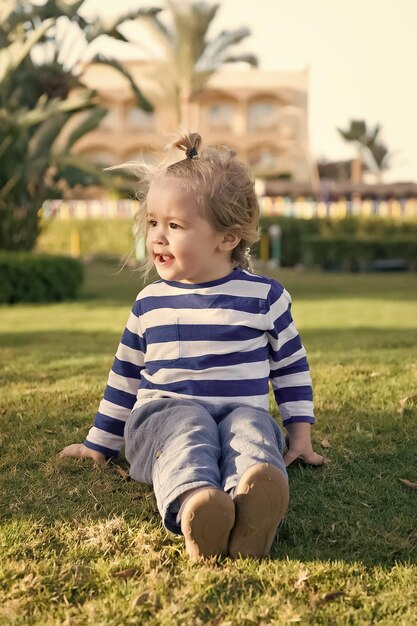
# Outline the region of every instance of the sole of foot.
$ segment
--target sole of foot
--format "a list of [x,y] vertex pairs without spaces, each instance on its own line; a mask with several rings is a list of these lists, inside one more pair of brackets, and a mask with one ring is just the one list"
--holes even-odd
[[196,493],[186,502],[181,517],[181,527],[185,540],[185,547],[188,554],[193,561],[204,557],[223,556],[227,555],[230,533],[235,521],[235,508],[234,503],[230,496],[223,491],[213,488],[207,488]]
[[242,476],[236,488],[234,502],[235,502],[236,520],[230,537],[229,548],[229,554],[233,557],[246,556],[262,558],[268,556],[279,525],[288,509],[289,499],[288,480],[278,468],[269,464],[256,464],[248,469]]

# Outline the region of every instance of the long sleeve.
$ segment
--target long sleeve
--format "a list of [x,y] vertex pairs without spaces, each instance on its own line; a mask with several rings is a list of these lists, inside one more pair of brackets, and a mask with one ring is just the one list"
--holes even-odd
[[284,425],[297,422],[315,423],[314,415],[312,383],[305,350],[302,344],[300,336],[294,324],[291,313],[291,298],[287,291],[280,285],[273,281],[268,299],[269,305],[269,327],[267,331],[269,340],[270,356],[270,379],[282,421]]
[[94,424],[87,436],[84,445],[94,450],[101,452],[107,456],[117,456],[123,443],[124,427],[132,408],[135,403],[141,379],[141,371],[144,366],[144,360],[145,344],[138,314],[138,306],[136,301],[129,317],[115,356],[112,368],[109,374],[106,388],[95,417]]

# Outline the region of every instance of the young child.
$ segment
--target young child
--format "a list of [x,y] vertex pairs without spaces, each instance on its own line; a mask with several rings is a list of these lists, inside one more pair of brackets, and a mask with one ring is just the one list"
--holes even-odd
[[[321,464],[324,459],[313,451],[309,429],[314,421],[311,380],[305,351],[292,319],[290,296],[278,282],[252,272],[247,249],[258,239],[259,208],[250,171],[229,150],[200,149],[201,137],[195,133],[181,136],[174,146],[185,151],[186,158],[153,169],[147,177],[139,221],[146,239],[147,269],[154,266],[160,278],[139,292],[122,337],[97,415],[84,443],[67,446],[60,456],[90,457],[100,464],[117,455],[124,442],[131,478],[152,485],[165,528],[185,536],[185,547],[191,558],[219,555],[267,557],[277,529],[286,512],[289,498],[286,466],[298,457],[311,464]],[[269,411],[269,382],[271,383],[288,436],[288,451],[284,459],[284,437]]]

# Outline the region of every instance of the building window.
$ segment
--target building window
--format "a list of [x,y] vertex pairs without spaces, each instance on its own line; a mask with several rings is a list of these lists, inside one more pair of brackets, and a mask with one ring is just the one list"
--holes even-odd
[[276,126],[278,117],[278,107],[275,101],[257,101],[249,104],[248,113],[248,129],[251,131],[270,130]]
[[271,147],[266,146],[262,146],[252,151],[249,156],[249,163],[251,167],[255,173],[264,173],[269,172],[277,168],[278,158],[278,153]]
[[143,110],[136,107],[137,108],[131,108],[127,113],[126,119],[128,128],[146,131],[151,131],[155,130],[155,117],[153,112],[147,112]]
[[281,139],[285,141],[291,141],[296,140],[301,138],[302,124],[302,118],[299,112],[287,112],[283,111],[280,117],[278,128]]
[[233,104],[225,102],[212,104],[208,111],[208,120],[210,128],[215,129],[231,129],[233,125],[233,121],[235,113],[235,108]]

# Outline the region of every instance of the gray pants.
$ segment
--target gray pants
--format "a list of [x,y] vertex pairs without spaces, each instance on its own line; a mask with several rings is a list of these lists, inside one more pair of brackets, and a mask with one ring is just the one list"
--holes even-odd
[[179,496],[190,489],[206,486],[216,487],[228,491],[234,488],[245,471],[255,463],[269,463],[277,467],[287,476],[283,458],[284,438],[277,424],[267,411],[251,406],[234,403],[220,406],[178,398],[163,398],[148,403],[132,412],[125,429],[125,453],[130,465],[130,476],[137,481],[153,485],[158,508],[166,528],[177,534],[182,534],[176,519],[179,508]]

